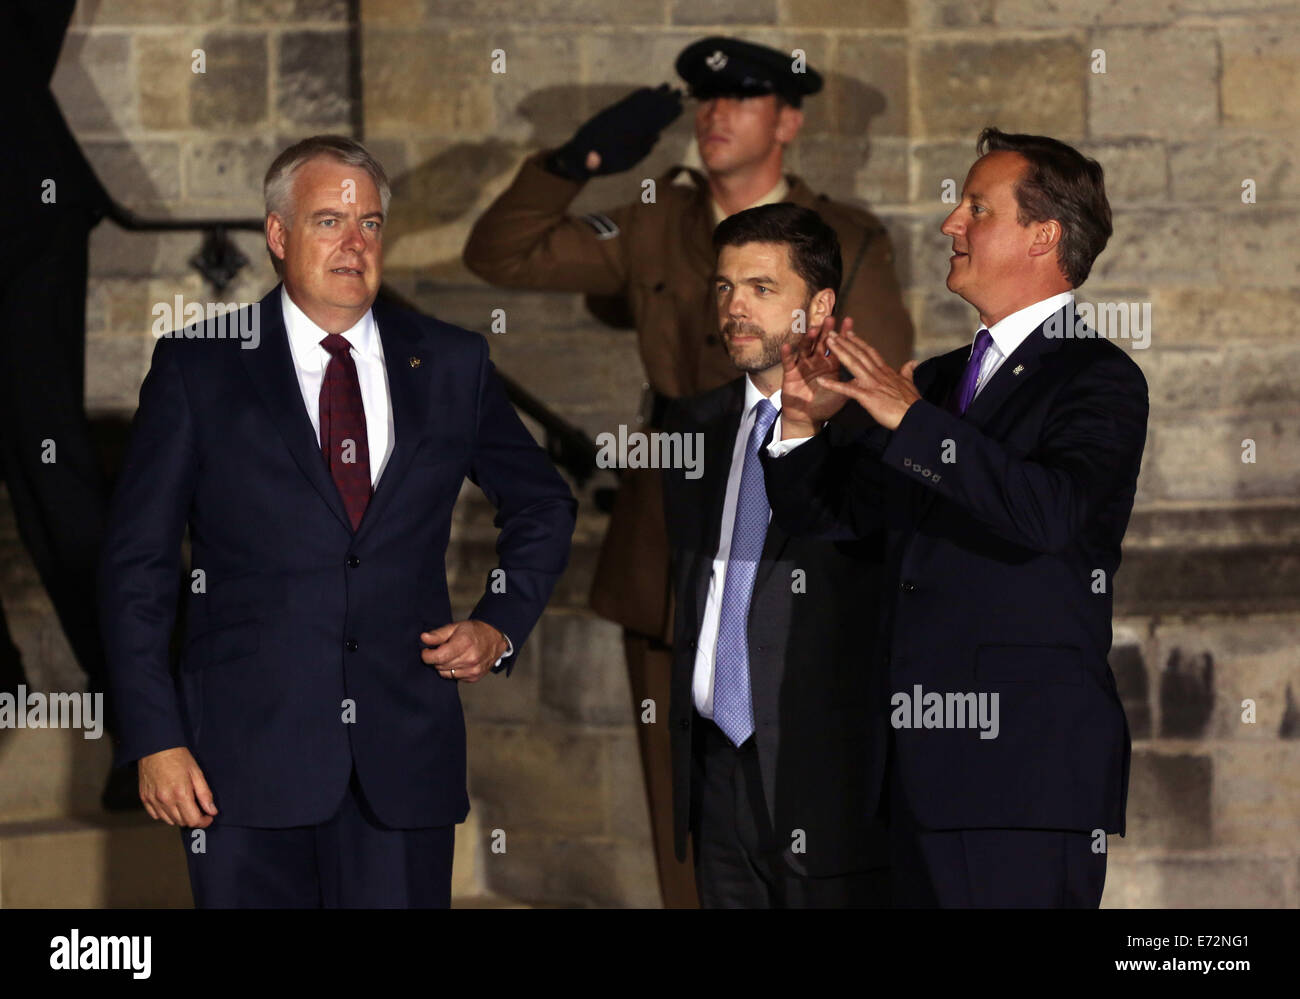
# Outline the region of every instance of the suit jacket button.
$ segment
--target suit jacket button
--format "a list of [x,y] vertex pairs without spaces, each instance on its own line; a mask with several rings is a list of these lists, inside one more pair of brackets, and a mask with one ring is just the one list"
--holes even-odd
[[359,566],[360,562],[359,558],[353,555],[348,557],[346,565],[351,568],[355,568]]
[[355,639],[348,639],[345,644],[345,647],[348,652],[354,652],[358,650],[359,644]]
[[678,720],[678,725],[679,729],[684,730],[688,730],[690,727],[690,720],[685,718]]
[[900,583],[900,589],[902,592],[909,593],[915,592],[917,587],[913,582],[905,580]]

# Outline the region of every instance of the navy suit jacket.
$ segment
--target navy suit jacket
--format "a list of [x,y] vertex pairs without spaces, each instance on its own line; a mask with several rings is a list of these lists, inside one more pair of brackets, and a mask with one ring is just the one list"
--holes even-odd
[[[863,635],[856,626],[877,619],[883,571],[883,531],[863,540],[829,541],[788,535],[774,520],[768,528],[750,603],[747,632],[756,746],[766,814],[755,817],[759,828],[770,835],[762,845],[799,876],[827,877],[887,866],[884,829],[878,813],[885,766],[886,732],[872,711],[872,696],[879,684],[872,655],[873,632]],[[676,603],[670,714],[674,786],[675,846],[679,859],[685,859],[692,804],[701,790],[692,765],[694,667],[714,560],[720,539],[725,495],[745,398],[744,376],[706,394],[673,401],[664,419],[666,431],[703,434],[703,475],[691,480],[680,467],[663,471]],[[796,849],[795,830],[803,832]]]
[[1108,664],[1114,578],[1135,493],[1149,410],[1146,382],[1139,368],[1123,351],[1102,338],[1048,338],[1041,326],[1007,358],[962,417],[946,408],[970,355],[967,346],[919,365],[914,380],[922,395],[891,434],[851,403],[817,437],[777,460],[763,454],[767,488],[775,518],[789,531],[867,533],[886,525],[893,599],[886,601],[887,689],[880,691],[879,710],[892,713],[895,692],[999,694],[998,737],[982,740],[976,728],[892,728],[894,762],[908,810],[926,828],[1023,828],[1123,832],[1130,749],[1128,726]]
[[[278,286],[260,302],[260,346],[245,350],[235,338],[159,338],[113,499],[100,572],[102,623],[118,721],[118,764],[168,748],[187,745],[202,768],[225,823],[269,827],[315,824],[330,818],[343,798],[353,766],[377,818],[398,829],[453,824],[466,817],[465,732],[457,684],[422,662],[420,633],[452,622],[445,560],[455,502],[466,477],[475,482],[497,509],[499,569],[470,616],[493,625],[513,641],[516,659],[566,564],[576,507],[570,491],[510,406],[481,336],[379,301],[372,308],[383,350],[395,429],[394,449],[354,533],[309,420],[292,362]],[[175,677],[167,654],[175,610],[182,538],[188,522],[192,569],[203,574],[190,587],[184,651]]]

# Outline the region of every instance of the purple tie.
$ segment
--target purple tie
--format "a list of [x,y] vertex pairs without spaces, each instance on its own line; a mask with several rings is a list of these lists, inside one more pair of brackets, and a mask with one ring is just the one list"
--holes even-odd
[[988,329],[981,328],[977,334],[971,354],[959,385],[957,397],[957,414],[961,415],[966,412],[976,393],[982,359],[993,341]]
[[321,450],[343,501],[354,530],[358,527],[371,495],[371,476],[368,455],[368,442],[365,417],[357,372],[347,339],[338,334],[329,334],[319,342],[332,355],[324,374],[319,399],[320,435]]

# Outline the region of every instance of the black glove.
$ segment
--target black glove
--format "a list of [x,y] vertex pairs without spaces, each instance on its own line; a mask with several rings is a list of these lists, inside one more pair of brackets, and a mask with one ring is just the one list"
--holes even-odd
[[[660,132],[682,113],[683,103],[681,92],[665,83],[656,88],[644,87],[600,112],[580,127],[569,142],[552,153],[543,164],[551,172],[575,181],[585,181],[592,176],[616,173],[629,169],[646,157],[657,142]],[[600,155],[600,166],[594,171],[586,169],[587,154],[594,150]]]

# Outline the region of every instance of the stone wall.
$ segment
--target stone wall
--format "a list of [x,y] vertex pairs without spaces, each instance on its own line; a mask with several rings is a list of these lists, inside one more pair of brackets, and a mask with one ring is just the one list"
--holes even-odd
[[[55,83],[68,119],[118,200],[146,214],[258,216],[260,176],[275,149],[305,132],[339,130],[364,136],[396,179],[386,272],[393,285],[439,316],[485,331],[491,309],[507,308],[510,332],[491,339],[498,365],[552,407],[593,434],[632,420],[642,378],[631,335],[597,325],[576,296],[502,292],[479,284],[458,261],[469,227],[529,151],[564,140],[583,119],[635,86],[671,79],[675,53],[702,34],[732,33],[806,55],[829,82],[806,106],[807,124],[788,162],[818,190],[867,201],[890,226],[923,357],[965,341],[974,329],[972,311],[943,288],[945,181],[960,187],[982,125],[1048,133],[1079,144],[1106,167],[1116,233],[1080,297],[1151,307],[1150,345],[1122,340],[1149,377],[1152,424],[1118,591],[1115,664],[1134,730],[1129,837],[1113,840],[1106,905],[1300,905],[1300,683],[1299,350],[1290,334],[1300,300],[1300,262],[1293,235],[1300,207],[1300,3],[1257,0],[1005,0],[845,2],[841,0],[280,0],[105,0],[81,4]],[[485,859],[488,883],[507,895],[562,904],[656,904],[628,693],[617,630],[589,616],[583,600],[603,519],[586,503],[571,571],[512,679],[469,690],[473,795],[485,828],[506,830],[508,852]],[[127,235],[104,223],[92,239],[87,403],[95,412],[130,412],[148,358],[151,303],[211,296],[187,264],[197,237]],[[584,211],[634,200],[640,181],[693,154],[685,115],[641,167],[593,183],[578,203]],[[479,579],[490,560],[490,513],[470,495],[457,541],[461,580]],[[239,239],[253,264],[222,299],[251,301],[273,280],[258,235]],[[193,49],[206,50],[207,74],[191,72]],[[505,52],[506,73],[492,73],[493,50]],[[1244,700],[1255,702],[1255,722],[1242,722]]]

